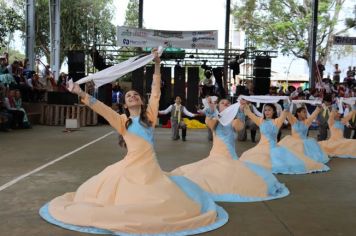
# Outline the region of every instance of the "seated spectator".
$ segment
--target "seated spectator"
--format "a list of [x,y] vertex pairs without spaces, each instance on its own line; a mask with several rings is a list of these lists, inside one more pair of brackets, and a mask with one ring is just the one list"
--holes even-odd
[[49,65],[46,65],[42,71],[41,70],[40,77],[40,83],[45,86],[46,90],[49,91],[56,91],[57,89],[57,85],[54,79],[54,78],[53,74]]
[[57,88],[58,92],[66,92],[68,91],[67,89],[67,85],[68,77],[64,72],[60,72],[62,73],[60,74],[57,82]]
[[24,115],[25,115],[23,111],[17,109],[16,106],[14,98],[15,96],[15,92],[14,90],[10,90],[8,93],[8,96],[3,98],[3,103],[4,111],[6,108],[6,112],[11,114],[13,118],[10,125],[12,129],[22,128],[24,127],[23,123]]
[[5,91],[5,89],[4,87],[0,87],[0,131],[3,131],[8,132],[10,129],[11,124],[12,120],[12,115],[9,113],[8,113],[6,108],[5,108],[3,100],[4,100],[4,96],[3,95]]
[[22,105],[22,101],[21,92],[19,90],[15,90],[14,99],[14,101],[16,108],[24,113],[23,124],[23,128],[31,128],[31,125],[28,119],[27,113],[26,112]]
[[34,73],[31,78],[28,79],[29,81],[30,86],[32,91],[31,96],[32,101],[43,101],[45,100],[45,96],[46,90],[45,86],[40,82],[39,77],[37,73]]
[[3,55],[1,55],[0,58],[0,86],[1,84],[3,85],[7,87],[8,87],[12,84],[16,84],[16,82],[12,76],[9,72],[8,68],[7,67],[7,60],[5,56]]

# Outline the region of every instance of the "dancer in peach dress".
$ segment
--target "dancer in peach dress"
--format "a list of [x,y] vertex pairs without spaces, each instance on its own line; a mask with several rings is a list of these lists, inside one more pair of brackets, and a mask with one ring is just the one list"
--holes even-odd
[[156,155],[153,146],[153,132],[158,112],[158,106],[160,95],[160,60],[155,51],[155,71],[153,77],[151,96],[147,108],[143,103],[141,95],[137,91],[130,90],[125,95],[125,104],[126,114],[120,115],[110,108],[82,91],[77,83],[69,90],[79,95],[84,103],[106,119],[110,124],[123,138],[127,146],[128,152],[124,159],[108,167],[82,184],[75,192],[67,193],[52,200],[41,208],[40,214],[46,220],[61,227],[81,232],[101,234],[128,235],[187,235],[200,233],[215,229],[226,223],[228,219],[227,213],[220,207],[216,205],[206,192],[187,179],[179,176],[169,177],[162,171],[156,159]]
[[[209,100],[209,107],[206,111],[206,123],[213,133],[213,145],[208,157],[200,161],[179,167],[171,172],[174,175],[183,175],[196,183],[205,190],[213,197],[215,201],[236,202],[248,202],[269,200],[287,196],[289,193],[288,189],[276,179],[270,171],[262,167],[252,163],[244,162],[239,160],[235,151],[236,135],[236,131],[243,129],[244,123],[237,116],[229,125],[223,126],[218,120],[215,105]],[[222,99],[218,104],[218,110],[221,112],[231,105],[227,99]]]
[[260,127],[261,137],[259,143],[254,147],[246,151],[242,154],[240,159],[244,161],[260,165],[268,169],[277,174],[302,174],[329,170],[329,167],[304,156],[299,156],[287,148],[277,144],[277,135],[279,130],[287,116],[288,104],[284,104],[285,109],[277,119],[277,114],[276,105],[268,103],[265,106],[263,113],[264,117],[258,117],[251,112],[248,106],[244,106],[244,111],[247,116]]
[[337,111],[335,107],[330,114],[328,121],[329,129],[331,134],[329,139],[324,141],[320,141],[319,143],[324,151],[331,157],[348,158],[356,158],[356,139],[347,139],[343,137],[344,126],[348,124],[348,122],[352,117],[356,115],[356,105],[353,105],[353,111],[348,113],[345,117],[341,118],[343,116]]
[[309,127],[313,121],[317,117],[321,110],[318,106],[311,115],[307,118],[307,111],[305,107],[301,107],[296,110],[296,116],[292,115],[288,110],[287,117],[288,120],[291,125],[292,130],[290,135],[285,136],[278,144],[281,146],[285,147],[289,150],[293,151],[293,153],[301,157],[306,158],[304,157],[310,158],[318,162],[325,163],[329,161],[328,155],[323,151],[317,141],[313,138],[308,138],[307,134]]

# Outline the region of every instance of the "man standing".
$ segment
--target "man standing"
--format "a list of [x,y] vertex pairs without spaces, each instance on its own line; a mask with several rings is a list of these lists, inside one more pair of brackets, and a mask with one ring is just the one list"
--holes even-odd
[[318,141],[322,141],[327,139],[328,133],[328,122],[329,116],[331,112],[332,99],[331,96],[326,96],[324,99],[323,108],[319,114],[317,118],[319,124],[319,128]]
[[[351,139],[349,138],[356,139],[356,115],[355,113],[349,121],[347,125],[345,125],[344,134],[344,138]],[[349,105],[347,105],[346,109],[344,111],[344,118],[351,110],[352,112],[352,107]],[[354,131],[353,135],[352,136],[352,131]]]
[[166,109],[162,111],[159,111],[159,114],[166,114],[171,113],[171,120],[172,138],[173,140],[177,140],[180,138],[179,133],[179,128],[183,129],[182,130],[182,141],[186,141],[186,131],[187,127],[182,118],[182,113],[187,116],[191,117],[195,117],[197,115],[188,111],[181,103],[181,99],[178,95],[175,99],[175,104],[171,105]]
[[[238,131],[238,141],[246,141],[247,139],[247,129],[250,129],[251,133],[251,140],[254,144],[256,141],[256,134],[258,127],[249,117],[243,115],[243,120],[245,124],[244,128],[242,130]],[[263,117],[263,114],[257,110],[257,109],[253,104],[248,101],[244,101],[247,105],[245,106],[249,106],[251,111],[257,116],[259,117]]]

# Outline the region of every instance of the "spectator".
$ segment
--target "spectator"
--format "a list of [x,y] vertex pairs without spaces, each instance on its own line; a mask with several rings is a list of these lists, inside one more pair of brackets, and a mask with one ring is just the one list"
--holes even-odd
[[61,72],[61,74],[59,76],[57,83],[57,88],[58,92],[65,92],[69,91],[67,89],[68,76],[63,72]]
[[23,107],[22,103],[21,92],[19,90],[15,90],[14,97],[14,101],[16,109],[23,112],[24,113],[23,124],[23,128],[31,128],[31,125],[28,119],[27,113]]
[[4,99],[5,87],[1,86],[0,87],[0,130],[3,131],[7,132],[11,129],[10,128],[12,121],[12,116],[7,110],[5,107],[4,103]]
[[333,82],[338,82],[339,84],[340,80],[340,77],[341,71],[338,64],[335,64],[334,67],[333,78]]
[[1,57],[0,55],[0,84],[2,84],[6,86],[7,88],[10,84],[14,84],[16,83],[14,79],[10,73],[7,67],[7,61],[6,56],[2,55]]
[[14,90],[10,90],[7,97],[4,97],[3,104],[6,110],[6,112],[11,114],[13,118],[10,126],[11,126],[12,129],[23,128],[24,126],[23,124],[24,114],[25,116],[24,112],[17,109],[16,106],[14,96],[15,98],[15,92]]

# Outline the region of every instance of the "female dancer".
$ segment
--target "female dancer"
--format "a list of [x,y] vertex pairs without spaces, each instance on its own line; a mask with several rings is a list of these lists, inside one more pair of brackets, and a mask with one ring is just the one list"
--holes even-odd
[[[271,172],[264,168],[255,164],[241,161],[239,160],[235,151],[236,132],[242,129],[244,124],[239,118],[235,118],[229,125],[225,126],[221,125],[217,119],[217,113],[213,103],[209,100],[209,108],[206,113],[206,125],[212,130],[213,136],[213,145],[208,157],[204,159],[194,163],[182,166],[172,171],[172,175],[182,175],[192,180],[205,190],[211,194],[215,201],[242,202],[246,202],[270,200],[287,196],[289,192],[287,188],[277,180]],[[218,104],[218,110],[221,112],[231,105],[227,99],[222,99]]]
[[311,115],[307,118],[307,111],[305,107],[297,108],[296,112],[296,116],[292,115],[288,110],[287,117],[288,120],[291,125],[292,130],[291,132],[292,134],[285,137],[278,143],[281,146],[285,147],[290,150],[299,157],[307,157],[319,162],[324,163],[328,163],[329,159],[326,153],[322,150],[317,141],[313,138],[308,138],[307,136],[309,127],[315,118],[317,117],[321,110],[322,109],[318,106]]
[[82,184],[75,192],[65,194],[54,199],[44,206],[40,211],[41,216],[47,221],[65,228],[83,232],[102,234],[129,235],[186,235],[204,232],[218,228],[227,222],[227,215],[225,211],[216,205],[211,198],[194,183],[183,177],[168,177],[159,167],[153,147],[153,130],[158,112],[158,106],[160,95],[160,59],[155,51],[155,70],[153,78],[151,96],[147,108],[143,104],[142,98],[137,91],[130,90],[125,95],[125,114],[120,115],[107,106],[82,91],[78,85],[74,83],[74,88],[69,87],[69,90],[79,95],[84,103],[101,115],[122,135],[129,151],[124,159],[108,167]]
[[353,111],[348,113],[343,119],[341,114],[337,112],[335,107],[330,114],[328,121],[329,128],[331,134],[329,139],[324,141],[320,141],[319,143],[324,151],[330,156],[342,158],[356,158],[356,139],[346,139],[343,137],[344,125],[347,125],[349,120],[356,115],[356,105],[353,106]]
[[302,174],[320,171],[325,171],[329,170],[329,167],[306,157],[298,156],[285,147],[279,146],[276,141],[279,128],[281,127],[287,115],[288,104],[285,104],[285,109],[277,119],[277,112],[274,104],[269,103],[265,105],[263,113],[264,117],[258,117],[251,112],[248,106],[244,106],[244,111],[246,115],[260,127],[261,137],[260,141],[255,147],[250,149],[243,153],[240,159],[244,161],[254,163],[262,166],[270,170],[274,173],[289,174]]

